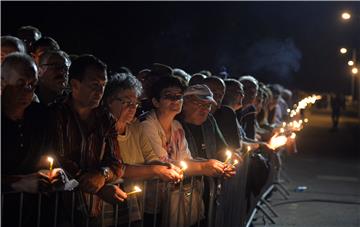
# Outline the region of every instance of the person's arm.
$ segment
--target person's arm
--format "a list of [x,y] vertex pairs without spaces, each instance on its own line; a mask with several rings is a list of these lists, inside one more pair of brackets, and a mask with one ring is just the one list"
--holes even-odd
[[157,165],[126,165],[126,169],[124,174],[123,177],[126,178],[134,180],[145,180],[157,177],[165,181],[177,181],[181,179],[183,177],[176,170],[167,166]]

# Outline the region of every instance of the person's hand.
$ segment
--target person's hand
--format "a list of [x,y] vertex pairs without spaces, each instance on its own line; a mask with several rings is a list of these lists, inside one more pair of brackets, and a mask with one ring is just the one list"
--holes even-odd
[[40,171],[38,172],[26,175],[20,175],[18,180],[11,185],[12,187],[15,191],[31,193],[44,192],[50,191],[51,190],[51,186],[49,178],[49,176],[44,174]]
[[115,185],[107,184],[100,189],[97,194],[100,198],[109,203],[114,204],[122,202],[126,199],[127,199],[127,194],[123,191],[117,186]]
[[99,172],[91,172],[81,175],[81,176],[79,180],[80,185],[80,189],[86,192],[95,194],[96,193],[104,186],[105,182],[105,177]]
[[181,180],[182,180],[183,176],[182,171],[179,169],[178,171],[175,167],[173,168],[169,168],[166,166],[155,165],[153,168],[154,168],[154,171],[159,178],[165,181],[168,181],[177,182]]
[[204,175],[213,177],[220,176],[223,174],[224,174],[225,165],[224,163],[214,159],[211,159],[204,163],[205,164],[203,169]]
[[227,179],[231,178],[231,177],[235,176],[236,173],[235,166],[234,166],[230,164],[226,164],[224,170],[224,178]]

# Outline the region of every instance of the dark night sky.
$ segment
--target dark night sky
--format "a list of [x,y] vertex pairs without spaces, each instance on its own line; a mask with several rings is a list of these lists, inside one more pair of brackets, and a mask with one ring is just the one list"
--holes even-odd
[[[223,65],[227,68],[231,76],[238,76],[248,72],[264,82],[279,82],[291,88],[298,88],[310,91],[336,91],[350,93],[350,72],[346,64],[347,58],[339,55],[338,49],[344,45],[355,47],[360,51],[360,2],[105,2],[7,2],[1,1],[1,35],[16,34],[16,29],[22,25],[32,25],[37,27],[46,35],[55,38],[59,43],[62,49],[71,54],[91,53],[104,60],[114,72],[122,66],[128,66],[134,73],[154,62],[158,62],[181,68],[191,74],[204,69],[209,69],[216,74]],[[340,20],[340,14],[346,8],[358,17],[347,23]]]

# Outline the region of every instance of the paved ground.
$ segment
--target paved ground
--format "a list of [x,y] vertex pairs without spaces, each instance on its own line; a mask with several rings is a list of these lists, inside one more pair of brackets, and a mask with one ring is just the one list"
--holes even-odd
[[[329,131],[331,124],[329,113],[318,112],[316,113],[307,113],[310,122],[298,135],[297,139],[298,143],[298,153],[287,156],[285,162],[286,173],[291,182],[285,184],[291,194],[289,200],[284,200],[279,193],[275,193],[271,200],[275,210],[281,217],[275,218],[276,224],[271,226],[290,226],[321,227],[342,226],[340,227],[360,226],[360,122],[358,118],[344,117],[341,119],[339,131],[333,132]],[[306,186],[309,188],[302,192],[295,192],[296,186]],[[262,218],[258,217],[256,226],[263,226]]]

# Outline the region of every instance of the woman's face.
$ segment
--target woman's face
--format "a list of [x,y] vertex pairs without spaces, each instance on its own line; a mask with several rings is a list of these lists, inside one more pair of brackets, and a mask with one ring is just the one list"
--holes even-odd
[[113,96],[109,98],[108,105],[110,111],[115,117],[118,121],[125,123],[130,123],[134,118],[138,104],[138,98],[137,93],[135,89],[128,89],[124,90],[120,90],[116,92]]
[[154,104],[157,109],[162,112],[168,112],[177,114],[181,112],[183,101],[183,92],[180,88],[176,87],[168,87],[170,88],[166,88],[161,92],[160,99],[156,102]]

